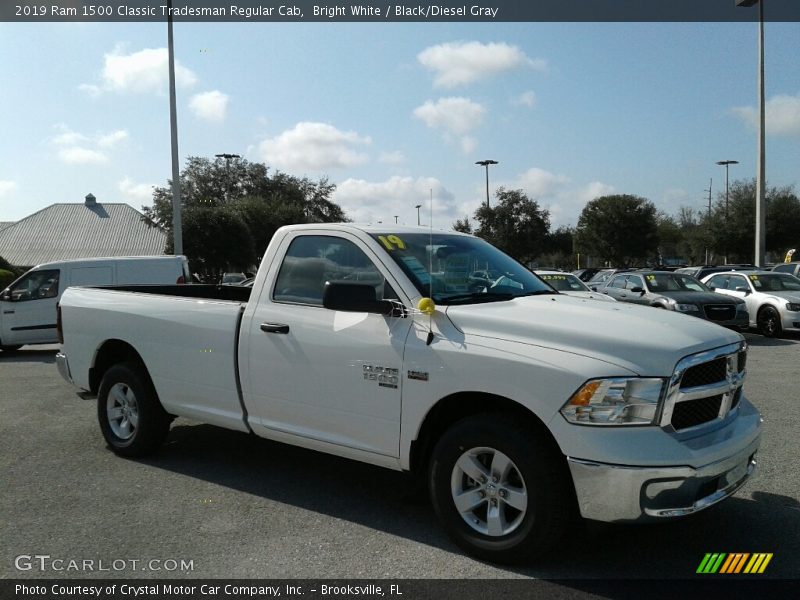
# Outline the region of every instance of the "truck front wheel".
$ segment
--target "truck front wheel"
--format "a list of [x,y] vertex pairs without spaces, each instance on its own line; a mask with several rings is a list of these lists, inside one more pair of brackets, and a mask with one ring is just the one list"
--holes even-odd
[[152,384],[143,367],[133,361],[112,366],[103,376],[98,392],[98,419],[102,433],[109,446],[116,454],[128,457],[144,456],[153,452],[162,444],[168,433],[170,424],[170,418],[161,405]]
[[457,423],[447,431],[435,447],[429,467],[429,487],[434,508],[445,529],[456,544],[481,559],[502,563],[516,563],[532,559],[550,550],[563,535],[575,513],[574,495],[563,458],[551,442],[537,437],[537,432],[508,416],[486,414],[467,418]]

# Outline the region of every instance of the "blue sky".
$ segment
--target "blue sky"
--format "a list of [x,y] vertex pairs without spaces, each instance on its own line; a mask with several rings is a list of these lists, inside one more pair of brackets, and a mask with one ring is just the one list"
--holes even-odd
[[[670,214],[685,206],[701,209],[711,177],[715,194],[724,188],[724,170],[715,161],[735,158],[731,179],[755,176],[757,24],[751,23],[177,23],[175,27],[180,157],[235,153],[296,176],[327,177],[338,186],[334,198],[355,221],[416,223],[416,204],[426,203],[433,189],[435,227],[448,229],[456,218],[471,214],[485,198],[484,170],[473,162],[490,157],[501,162],[490,170],[490,185],[521,188],[550,211],[553,225],[574,225],[585,202],[606,192],[642,195]],[[17,24],[0,22],[0,132],[0,221],[16,221],[54,202],[80,202],[90,191],[102,202],[126,202],[137,208],[149,203],[153,185],[165,185],[171,171],[166,63],[166,23]],[[800,184],[800,23],[766,23],[767,177],[770,185]]]

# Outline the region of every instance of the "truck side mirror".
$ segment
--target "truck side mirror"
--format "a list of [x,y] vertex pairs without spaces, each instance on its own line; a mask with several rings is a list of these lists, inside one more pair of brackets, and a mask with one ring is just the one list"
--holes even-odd
[[644,294],[644,291],[642,287],[640,286],[636,286],[630,289],[630,291],[633,293],[637,293]]
[[323,305],[326,309],[349,312],[363,312],[389,315],[393,313],[394,305],[389,301],[376,299],[375,287],[371,285],[352,283],[326,282],[323,295]]
[[749,295],[750,293],[750,291],[748,287],[744,286],[739,286],[737,287],[736,287],[735,291],[739,292],[743,292],[745,295]]
[[11,292],[9,288],[7,288],[1,292],[0,293],[0,301],[11,301]]

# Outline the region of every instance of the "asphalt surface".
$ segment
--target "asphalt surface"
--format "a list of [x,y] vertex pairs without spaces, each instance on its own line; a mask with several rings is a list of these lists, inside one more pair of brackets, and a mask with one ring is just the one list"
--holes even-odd
[[[535,578],[561,580],[601,578],[692,578],[706,552],[767,552],[775,554],[762,578],[798,578],[800,574],[800,410],[800,335],[772,341],[751,333],[746,395],[763,413],[765,423],[757,476],[732,499],[688,519],[650,526],[627,526],[585,523],[551,556],[530,566],[509,568],[485,564],[462,554],[441,531],[429,504],[407,498],[407,481],[402,474],[178,419],[162,451],[148,461],[117,458],[105,446],[97,425],[95,401],[80,399],[55,370],[55,347],[27,347],[13,355],[0,355],[0,578],[56,577],[221,578]],[[67,570],[18,569],[20,555],[48,555]],[[92,570],[69,570],[70,561],[94,561]],[[182,561],[192,561],[192,569],[172,569]]]

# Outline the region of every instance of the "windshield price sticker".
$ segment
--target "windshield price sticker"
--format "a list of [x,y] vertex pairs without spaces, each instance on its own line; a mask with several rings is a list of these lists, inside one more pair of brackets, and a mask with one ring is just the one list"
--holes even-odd
[[648,275],[646,276],[648,280],[653,281],[656,279],[655,275]]
[[392,251],[396,249],[405,250],[406,246],[402,239],[395,235],[390,235],[386,236],[378,236],[378,239],[388,251]]
[[758,275],[751,275],[749,276],[752,281],[758,281]]
[[547,280],[566,280],[567,278],[566,276],[562,275],[544,275],[543,274],[542,279]]

